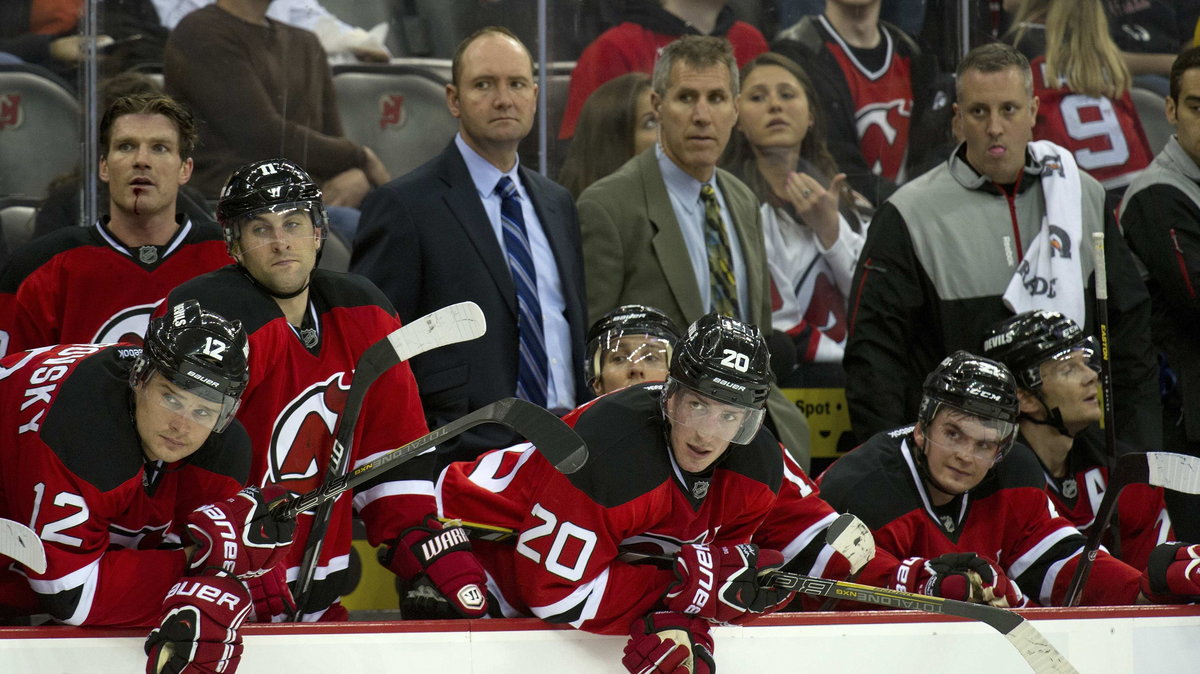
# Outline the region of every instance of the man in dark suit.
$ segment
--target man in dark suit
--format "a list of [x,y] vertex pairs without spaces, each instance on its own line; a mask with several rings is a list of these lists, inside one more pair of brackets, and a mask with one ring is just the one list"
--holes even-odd
[[[374,191],[365,202],[350,269],[371,279],[387,294],[406,323],[448,304],[472,299],[482,307],[488,321],[487,333],[480,339],[431,351],[411,360],[429,426],[433,429],[497,399],[517,395],[558,411],[568,410],[590,397],[582,372],[586,323],[582,257],[578,220],[570,195],[564,188],[519,165],[517,147],[531,129],[538,92],[529,51],[507,28],[488,27],[463,40],[455,55],[446,99],[451,112],[459,121],[459,132],[445,151],[424,165]],[[497,426],[483,426],[438,448],[444,461],[473,459],[481,450],[507,446],[518,439]]]
[[[593,320],[622,304],[637,303],[658,307],[679,325],[688,325],[711,310],[725,313],[771,332],[770,284],[758,200],[746,185],[716,165],[737,119],[738,74],[731,47],[725,39],[687,35],[663,48],[656,64],[652,84],[652,103],[659,120],[659,142],[583,192],[578,201],[586,258],[588,310]],[[767,407],[777,435],[804,467],[808,467],[809,439],[804,416],[774,387]]]

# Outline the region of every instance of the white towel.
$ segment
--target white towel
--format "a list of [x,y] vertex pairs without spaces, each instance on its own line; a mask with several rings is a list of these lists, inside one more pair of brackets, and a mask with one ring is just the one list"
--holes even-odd
[[1035,159],[1044,166],[1041,178],[1046,207],[1040,231],[1027,250],[1003,296],[1004,304],[1015,313],[1039,309],[1059,311],[1082,326],[1085,322],[1084,283],[1082,269],[1082,193],[1079,169],[1070,151],[1047,141],[1033,141],[1028,146]]

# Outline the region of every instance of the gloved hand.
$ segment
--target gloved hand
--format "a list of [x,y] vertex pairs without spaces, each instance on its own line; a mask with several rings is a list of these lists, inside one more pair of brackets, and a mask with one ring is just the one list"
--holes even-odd
[[[220,568],[242,579],[264,574],[284,558],[292,541],[295,525],[293,520],[276,520],[269,513],[269,500],[259,488],[251,486],[244,489],[226,500],[198,508],[188,516],[188,533],[197,546],[191,557],[190,568],[193,573],[212,567]],[[272,495],[285,493],[281,487],[268,487]]]
[[1151,552],[1140,582],[1141,592],[1153,603],[1182,603],[1195,600],[1200,594],[1200,545],[1176,542],[1158,544]]
[[239,664],[242,644],[239,628],[252,609],[250,596],[240,581],[231,575],[220,573],[216,575],[192,576],[183,578],[168,592],[163,604],[163,616],[158,627],[151,632],[144,647],[148,656],[146,674],[233,674]]
[[630,628],[631,637],[625,646],[622,664],[632,674],[714,674],[713,643],[707,621],[680,613],[663,611],[652,613],[634,621]]
[[761,586],[759,577],[782,566],[784,559],[778,551],[762,549],[753,544],[727,545],[705,545],[687,544],[682,546],[676,558],[674,569],[677,580],[668,589],[664,599],[669,610],[697,616],[720,622],[730,622],[749,613],[758,614],[767,613],[784,605],[794,596],[794,592]]
[[482,567],[472,553],[469,539],[465,530],[460,526],[445,526],[430,514],[423,524],[406,529],[386,550],[381,550],[380,562],[401,578],[412,582],[413,588],[403,600],[402,611],[406,617],[433,618],[447,618],[451,617],[480,618],[487,614],[486,576]]
[[253,608],[250,619],[255,622],[288,622],[296,608],[295,601],[286,580],[286,569],[280,564],[273,567],[267,572],[259,576],[247,578],[244,582],[252,600]]
[[986,604],[1003,608],[1016,608],[1024,606],[1027,602],[1018,586],[994,563],[973,553],[948,553],[932,559],[914,557],[903,560],[894,574],[894,589],[968,602]]

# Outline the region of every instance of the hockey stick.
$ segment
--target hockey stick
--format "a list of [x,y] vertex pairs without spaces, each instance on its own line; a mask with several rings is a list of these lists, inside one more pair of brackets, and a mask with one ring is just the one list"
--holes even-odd
[[1116,457],[1116,443],[1113,392],[1111,373],[1111,361],[1108,310],[1108,296],[1104,236],[1104,232],[1094,232],[1093,237],[1093,255],[1095,270],[1095,299],[1097,319],[1100,331],[1101,372],[1100,377],[1103,400],[1103,411],[1106,451],[1110,461]]
[[[338,420],[326,478],[326,483],[346,475],[350,462],[352,441],[359,414],[368,389],[383,374],[392,367],[414,356],[432,349],[477,338],[486,332],[486,321],[480,308],[474,302],[463,302],[442,308],[403,326],[366,349],[358,359],[344,409]],[[295,604],[297,608],[294,619],[298,619],[306,604],[332,512],[333,501],[325,501],[315,513],[296,583]]]
[[1166,452],[1129,453],[1118,458],[1115,467],[1110,473],[1107,488],[1102,499],[1065,597],[1064,606],[1070,607],[1077,605],[1098,552],[1100,543],[1116,509],[1121,491],[1130,484],[1142,483],[1189,494],[1200,494],[1200,457]]
[[8,557],[22,564],[34,572],[40,574],[46,572],[47,562],[44,547],[42,541],[32,529],[12,520],[0,518],[0,557]]
[[[850,573],[846,582],[855,582],[862,568],[874,558],[876,547],[872,532],[860,519],[850,513],[844,513],[827,529],[826,543],[848,560]],[[837,597],[829,597],[821,607],[821,611],[830,611],[835,609],[839,602]]]
[[332,501],[342,493],[395,467],[432,447],[441,441],[455,437],[480,424],[493,423],[505,426],[532,443],[538,452],[560,472],[573,473],[585,464],[588,454],[586,446],[577,434],[559,418],[538,405],[515,398],[505,398],[490,404],[443,426],[425,435],[307,493],[279,501],[272,505],[271,514],[277,518],[293,517],[315,506]]

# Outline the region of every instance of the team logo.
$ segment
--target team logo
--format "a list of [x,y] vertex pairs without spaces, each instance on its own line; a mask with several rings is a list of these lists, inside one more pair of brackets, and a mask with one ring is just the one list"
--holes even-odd
[[407,120],[407,115],[404,106],[404,96],[399,94],[384,94],[379,98],[380,121],[380,129],[382,130],[392,126],[399,128],[403,126]]
[[804,317],[807,324],[814,327],[834,342],[841,344],[847,338],[845,312],[846,302],[830,277],[825,272],[817,273],[811,285],[811,292]]
[[9,93],[5,94],[0,94],[0,131],[19,127],[23,121],[23,106],[20,104],[21,100],[21,94],[17,93]]
[[147,304],[130,306],[121,310],[105,321],[92,338],[92,343],[107,343],[126,342],[141,345],[152,313],[160,302],[154,302]]
[[1072,242],[1068,233],[1063,229],[1052,224],[1048,224],[1049,233],[1048,236],[1051,249],[1051,257],[1060,257],[1063,259],[1071,259],[1072,255]]
[[295,493],[304,493],[320,486],[324,479],[324,471],[329,462],[333,443],[333,435],[338,418],[343,412],[349,387],[349,376],[340,372],[300,392],[279,414],[273,426],[268,452],[268,464],[264,484],[280,484]]
[[912,101],[907,99],[896,99],[889,101],[870,104],[858,110],[855,122],[860,148],[867,163],[875,174],[891,178],[899,174],[902,167],[904,151],[907,144],[907,132],[912,112]]

